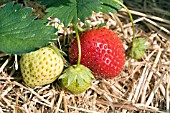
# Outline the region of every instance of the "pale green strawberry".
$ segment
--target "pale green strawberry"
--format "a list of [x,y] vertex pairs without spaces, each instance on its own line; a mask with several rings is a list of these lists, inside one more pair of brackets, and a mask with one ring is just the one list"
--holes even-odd
[[41,48],[39,50],[32,52],[24,54],[21,56],[20,63],[21,72],[23,77],[24,82],[29,86],[33,87],[38,86],[40,86],[51,83],[57,79],[63,70],[64,66],[63,58],[59,51],[56,47],[52,46],[49,46]]
[[89,69],[86,67],[80,64],[81,65],[73,65],[67,68],[64,72],[59,78],[60,80],[61,78],[61,81],[64,87],[70,91],[74,94],[79,94],[83,92],[89,88],[91,84],[94,77],[93,76],[90,70],[91,69]]

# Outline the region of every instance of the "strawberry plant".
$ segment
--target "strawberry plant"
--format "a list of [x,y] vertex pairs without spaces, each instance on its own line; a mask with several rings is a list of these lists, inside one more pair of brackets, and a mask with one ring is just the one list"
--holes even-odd
[[[132,45],[132,51],[130,55],[134,58],[140,58],[143,54],[146,47],[142,47],[139,51],[135,43],[140,44],[143,46],[144,41],[138,43],[138,39],[134,37],[134,26],[133,19],[129,11],[124,4],[122,0],[59,0],[38,0],[43,4],[47,6],[46,12],[46,16],[42,19],[37,19],[37,15],[32,15],[32,9],[27,7],[23,8],[21,4],[14,4],[14,2],[10,2],[5,5],[0,11],[0,20],[0,51],[9,54],[15,54],[22,55],[20,65],[21,63],[21,69],[25,82],[32,86],[36,86],[39,84],[33,84],[29,81],[31,76],[34,83],[37,81],[36,78],[37,73],[38,73],[38,77],[45,75],[44,70],[38,67],[46,64],[39,65],[35,63],[30,63],[36,60],[32,58],[34,56],[33,52],[39,56],[43,56],[41,52],[41,48],[46,46],[56,41],[57,37],[56,31],[54,27],[45,25],[49,22],[45,19],[49,17],[57,18],[60,20],[60,24],[64,24],[64,27],[68,27],[70,25],[74,26],[74,28],[76,35],[76,41],[70,45],[69,55],[71,63],[75,65],[68,67],[63,73],[60,78],[63,84],[66,88],[74,93],[80,93],[87,89],[90,85],[92,81],[93,77],[92,73],[95,75],[105,76],[107,78],[111,78],[116,76],[122,71],[125,60],[124,57],[123,46],[117,34],[110,30],[104,28],[94,29],[88,31],[84,33],[79,38],[78,23],[79,21],[86,22],[86,18],[91,16],[93,12],[113,13],[117,13],[117,11],[123,7],[126,9],[129,15],[132,22],[133,32],[133,40],[135,40]],[[28,65],[26,64],[37,65],[36,69],[41,69],[40,74],[36,71],[33,76],[31,74],[30,67],[23,67]],[[56,78],[49,82],[42,81],[41,85],[53,82],[59,75],[54,73],[52,78]],[[52,57],[47,57],[45,54],[46,59],[50,59],[57,56],[52,51],[51,53]],[[52,71],[50,67],[46,67],[47,70]],[[95,52],[98,48],[94,48],[99,46],[99,51]],[[75,88],[79,89],[79,91],[74,91]],[[92,60],[96,60],[97,62],[92,62]],[[61,61],[62,60],[57,60],[53,62]],[[38,58],[37,62],[41,62]],[[86,63],[91,62],[91,65]],[[137,56],[139,52],[141,55]],[[87,54],[89,52],[89,57]],[[55,68],[52,66],[53,70]],[[89,58],[89,61],[86,59]],[[58,72],[61,73],[61,70]],[[94,56],[94,58],[90,57]],[[87,58],[84,57],[88,56]]]
[[[77,55],[76,59],[77,64],[73,63],[76,65],[68,67],[68,69],[66,69],[59,79],[61,79],[63,85],[69,90],[73,93],[77,94],[82,92],[88,88],[88,86],[90,86],[92,78],[93,78],[92,74],[90,74],[91,72],[86,69],[87,68],[80,64],[82,59],[81,58],[82,56],[81,49],[82,51],[81,44],[79,36],[77,22],[78,24],[78,19],[80,19],[80,21],[85,22],[86,18],[91,16],[93,11],[96,12],[103,11],[101,12],[107,13],[112,12],[117,13],[115,12],[119,9],[121,9],[120,5],[113,1],[107,0],[85,0],[87,1],[79,0],[80,1],[72,0],[65,0],[61,1],[59,0],[51,1],[39,0],[44,4],[46,4],[48,8],[47,9],[46,11],[47,13],[46,17],[53,16],[51,17],[57,18],[61,21],[60,22],[64,24],[66,28],[69,24],[73,24],[75,31],[76,31],[77,43],[76,47],[78,48],[77,51]],[[121,65],[124,64],[124,63],[121,63]],[[122,66],[119,67],[122,69]],[[86,79],[88,79],[89,78],[88,82]],[[75,89],[78,89],[76,92]],[[121,55],[124,56],[124,54]],[[124,58],[123,61],[124,62]]]

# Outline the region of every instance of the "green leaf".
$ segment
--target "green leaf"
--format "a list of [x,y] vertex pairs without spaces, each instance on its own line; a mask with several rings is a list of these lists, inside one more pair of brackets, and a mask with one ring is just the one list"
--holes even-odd
[[14,6],[14,2],[10,2],[4,6],[0,11],[0,51],[1,51],[8,54],[21,54],[30,52],[40,48],[46,45],[50,42],[53,42],[56,37],[57,37],[54,33],[54,28],[50,26],[46,26],[45,23],[48,21],[46,20],[35,20],[37,16],[33,15],[34,16],[31,16],[32,12],[32,8],[26,7],[28,8],[22,8],[22,4],[15,4]]
[[46,12],[48,12],[47,15],[47,17],[51,16],[57,18],[59,18],[62,24],[63,22],[65,26],[69,26],[67,25],[71,22],[75,24],[78,22],[78,18],[82,21],[84,22],[86,17],[91,17],[93,11],[95,12],[99,12],[100,10],[100,6],[101,4],[99,0],[53,0],[53,3],[51,0],[48,2],[45,0],[40,0],[38,1],[43,1],[41,2],[48,4],[46,5],[50,7],[48,8],[47,8]]
[[[101,12],[103,12],[107,14],[111,12],[113,13],[117,13],[117,10],[120,10],[122,8],[118,3],[113,0],[100,0],[102,4],[101,7]],[[121,0],[120,0],[120,2],[124,2]]]
[[[121,7],[118,3],[113,0],[37,0],[39,1],[43,2],[41,3],[47,6],[47,8],[46,12],[48,12],[46,16],[47,17],[51,16],[55,18],[59,18],[62,24],[63,22],[65,26],[69,26],[67,25],[72,22],[72,23],[77,24],[78,20],[78,18],[83,22],[85,22],[86,17],[91,17],[92,13],[92,12],[96,12],[96,13],[100,11],[101,12],[107,13],[107,14],[111,12],[113,13],[117,13],[117,10],[121,9]],[[123,2],[122,0],[119,1]]]
[[[84,86],[84,83],[82,78],[80,77],[82,76],[77,76],[77,83],[80,87]],[[89,81],[89,83],[90,83],[90,82]]]
[[73,84],[74,79],[75,81],[77,76],[75,75],[71,75],[71,73],[68,77],[68,85],[66,86],[69,86],[72,82]]
[[66,73],[62,74],[58,79],[62,79],[68,77],[68,74]]
[[147,47],[148,46],[144,45],[146,41],[145,39],[141,38],[135,38],[134,40],[133,38],[132,48],[130,54],[131,57],[135,59],[140,59],[144,54],[147,48]]
[[90,83],[91,82],[91,78],[86,74],[81,74],[80,76],[86,83]]
[[85,20],[86,29],[89,30],[90,30],[90,24],[86,21]]
[[98,28],[102,27],[106,25],[106,22],[99,24],[95,27]]

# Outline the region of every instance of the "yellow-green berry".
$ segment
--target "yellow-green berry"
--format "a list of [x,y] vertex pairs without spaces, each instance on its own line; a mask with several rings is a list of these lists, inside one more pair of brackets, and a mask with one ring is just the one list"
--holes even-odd
[[39,50],[32,52],[24,54],[21,56],[20,63],[21,72],[23,77],[24,82],[29,86],[31,87],[40,86],[51,83],[57,79],[62,72],[64,67],[64,64],[63,59],[59,51],[56,47],[52,46],[49,46],[41,48]]

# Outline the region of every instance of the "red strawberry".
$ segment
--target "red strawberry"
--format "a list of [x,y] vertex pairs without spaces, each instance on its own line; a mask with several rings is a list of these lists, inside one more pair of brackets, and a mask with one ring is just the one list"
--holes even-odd
[[[108,29],[104,27],[103,27],[96,29],[92,29],[84,32],[80,35],[81,49],[81,64],[82,64],[90,69],[93,73],[96,76],[108,78],[112,78],[118,75],[119,75],[122,70],[125,63],[125,57],[123,45],[121,40],[116,33],[115,33],[111,30]],[[78,55],[78,48],[77,41],[78,40],[74,39],[69,48],[69,57],[71,64],[75,64],[77,63]]]

